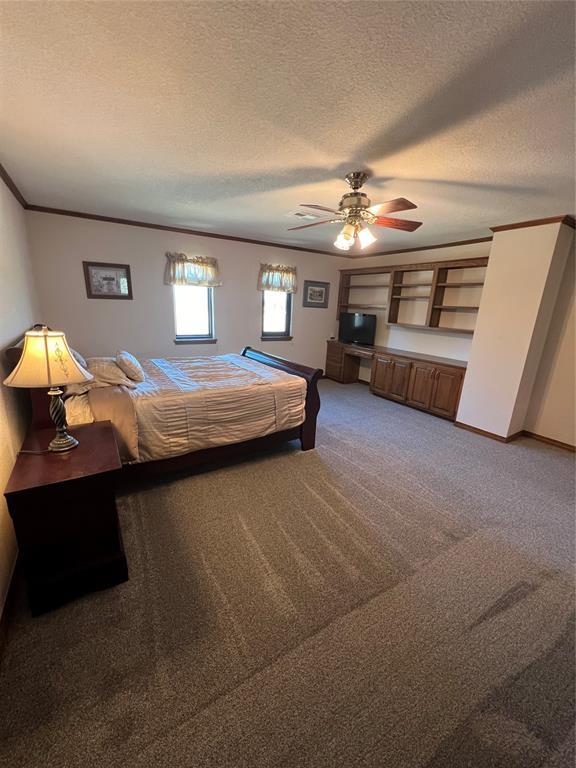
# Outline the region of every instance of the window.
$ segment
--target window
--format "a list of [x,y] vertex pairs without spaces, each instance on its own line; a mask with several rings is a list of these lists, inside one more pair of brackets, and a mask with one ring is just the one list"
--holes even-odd
[[189,285],[173,285],[174,308],[175,314],[176,341],[214,340],[213,311],[213,288],[209,287]]
[[262,339],[291,339],[291,324],[292,294],[278,291],[265,291],[262,291]]

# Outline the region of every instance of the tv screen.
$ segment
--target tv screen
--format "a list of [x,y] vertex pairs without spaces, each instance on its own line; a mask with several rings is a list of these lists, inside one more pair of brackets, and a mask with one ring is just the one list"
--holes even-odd
[[376,325],[376,315],[357,313],[341,313],[339,327],[339,341],[345,343],[352,343],[370,346],[374,344]]

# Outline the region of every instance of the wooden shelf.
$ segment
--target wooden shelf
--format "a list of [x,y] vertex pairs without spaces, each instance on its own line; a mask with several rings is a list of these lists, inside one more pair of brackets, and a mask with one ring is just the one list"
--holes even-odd
[[453,287],[476,287],[483,286],[485,282],[473,282],[470,281],[466,282],[441,282],[437,283],[438,287],[452,288]]
[[386,283],[387,284],[374,284],[370,285],[370,284],[349,285],[349,289],[351,290],[359,288],[361,289],[376,288],[374,289],[381,288],[389,288],[390,284]]
[[393,326],[409,328],[435,332],[442,332],[444,333],[449,332],[465,334],[474,334],[474,329],[464,329],[443,327],[429,326],[416,324],[392,322],[387,325]]
[[427,283],[395,283],[394,282],[393,287],[407,288],[414,287],[431,287],[433,283],[429,282],[425,282]]
[[475,312],[479,310],[479,306],[465,306],[443,305],[434,305],[433,308],[442,311],[470,312]]
[[401,327],[414,328],[424,330],[430,330],[429,326],[410,323],[389,322],[388,325],[398,326]]
[[387,309],[387,305],[374,305],[354,304],[347,304],[349,305],[344,305],[349,308],[360,309],[376,309],[383,310]]
[[424,295],[426,296],[392,296],[392,300],[406,301],[407,300],[424,300],[428,301],[430,297],[429,295]]

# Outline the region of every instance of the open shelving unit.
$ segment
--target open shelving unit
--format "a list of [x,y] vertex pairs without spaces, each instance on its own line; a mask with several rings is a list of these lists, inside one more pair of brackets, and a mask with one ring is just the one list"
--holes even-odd
[[390,326],[448,333],[473,334],[488,258],[478,258],[396,266],[342,270],[338,303],[338,313],[350,311],[365,311],[376,312]]

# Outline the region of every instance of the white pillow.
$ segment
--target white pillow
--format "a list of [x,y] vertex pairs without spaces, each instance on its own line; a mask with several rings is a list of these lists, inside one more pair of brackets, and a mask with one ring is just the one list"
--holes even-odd
[[123,350],[124,351],[117,351],[116,358],[116,364],[120,367],[127,377],[136,382],[143,382],[145,378],[144,372],[140,363],[133,355],[128,352]]

